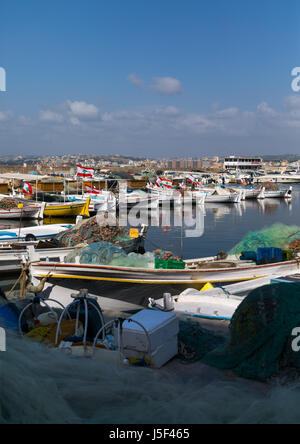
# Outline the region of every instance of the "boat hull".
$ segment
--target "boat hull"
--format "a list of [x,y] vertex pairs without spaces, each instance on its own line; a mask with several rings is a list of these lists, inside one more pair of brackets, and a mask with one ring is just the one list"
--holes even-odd
[[12,219],[16,220],[21,219],[38,219],[40,218],[41,208],[39,207],[24,207],[22,208],[18,208],[7,210],[1,209],[0,212],[0,219]]
[[45,206],[44,213],[44,217],[75,217],[82,214],[85,211],[86,207],[89,208],[89,204],[88,202],[88,207],[86,202],[82,202],[78,203],[74,202],[70,203],[66,203],[48,204]]
[[35,276],[46,276],[50,272],[53,278],[102,281],[111,282],[116,282],[132,284],[143,284],[150,285],[158,284],[187,285],[200,286],[208,282],[215,283],[220,283],[237,282],[266,277],[271,274],[279,274],[288,271],[294,271],[299,269],[299,263],[295,261],[284,262],[257,266],[251,264],[233,268],[197,269],[173,270],[145,269],[118,267],[114,267],[103,265],[96,265],[53,263],[43,263],[33,264],[32,268]]

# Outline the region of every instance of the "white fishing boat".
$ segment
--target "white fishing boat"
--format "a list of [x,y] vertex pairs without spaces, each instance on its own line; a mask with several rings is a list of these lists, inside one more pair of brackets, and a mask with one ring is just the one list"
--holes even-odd
[[256,183],[268,182],[275,183],[285,183],[289,184],[290,183],[300,183],[300,174],[298,173],[270,173],[266,174],[263,174],[254,176],[253,178],[253,182]]
[[22,242],[36,241],[50,239],[60,233],[69,229],[74,226],[71,224],[54,224],[52,225],[45,225],[26,227],[10,229],[0,230],[0,244],[5,244],[9,243]]
[[174,312],[185,316],[217,320],[231,320],[236,310],[245,297],[252,291],[263,286],[279,282],[295,281],[294,276],[296,277],[300,275],[287,273],[288,277],[285,277],[285,274],[276,275],[271,275],[267,277],[220,287],[213,288],[202,291],[198,291],[192,288],[187,289],[180,294],[175,296],[167,295],[160,299],[156,300],[149,298],[149,307]]
[[264,192],[265,196],[265,198],[279,198],[292,199],[292,192],[293,188],[291,187],[287,190],[269,190]]
[[158,197],[148,193],[138,190],[139,191],[134,191],[130,193],[121,193],[118,195],[117,204],[119,208],[126,208],[130,209],[138,205],[138,209],[158,208],[159,202]]
[[239,191],[236,193],[221,194],[215,193],[217,194],[206,195],[205,202],[206,203],[240,203],[243,198],[243,191]]
[[248,188],[243,189],[245,199],[264,199],[265,197],[265,189],[264,187],[260,189]]
[[21,205],[17,206],[15,207],[17,208],[7,209],[1,208],[0,211],[0,219],[10,220],[29,219],[42,219],[45,206],[44,204],[43,206],[37,205],[29,205],[27,206]]
[[[28,257],[28,245],[32,245],[35,243],[27,241],[29,242],[21,242],[18,245],[20,249],[14,249],[13,246],[4,245],[0,245],[0,277],[4,276],[8,274],[17,273],[22,270],[24,260]],[[66,255],[71,252],[74,248],[47,248],[39,250],[39,261],[49,261],[53,262],[60,260],[61,255]]]
[[164,188],[164,189],[153,186],[149,184],[148,183],[147,188],[151,194],[152,195],[158,199],[159,205],[162,205],[166,203],[170,203],[170,204],[175,206],[177,205],[181,205],[182,201],[182,194],[180,191],[173,189]]
[[230,283],[244,281],[266,277],[276,274],[283,274],[295,272],[299,269],[299,260],[294,260],[262,265],[258,265],[254,262],[250,261],[241,261],[236,256],[230,257],[224,261],[218,261],[215,257],[190,260],[185,261],[186,266],[185,269],[172,269],[138,268],[103,265],[97,265],[73,263],[65,263],[63,254],[57,262],[35,262],[32,266],[32,274],[37,277],[42,277],[46,276],[50,273],[52,280],[61,279],[67,284],[67,280],[76,281],[81,288],[84,281],[88,282],[113,282],[127,284],[132,284],[153,285],[157,284],[166,285],[181,285],[201,289],[207,282],[216,283]]

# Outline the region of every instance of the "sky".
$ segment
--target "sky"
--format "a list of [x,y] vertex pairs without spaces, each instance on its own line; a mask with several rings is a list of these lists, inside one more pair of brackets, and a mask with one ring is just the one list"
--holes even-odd
[[52,155],[78,153],[105,154],[114,153],[144,157],[196,157],[237,154],[251,155],[300,153],[300,93],[292,90],[292,68],[300,66],[300,2],[296,0],[138,0],[0,0],[0,66],[6,70],[6,92],[0,92],[0,154]]

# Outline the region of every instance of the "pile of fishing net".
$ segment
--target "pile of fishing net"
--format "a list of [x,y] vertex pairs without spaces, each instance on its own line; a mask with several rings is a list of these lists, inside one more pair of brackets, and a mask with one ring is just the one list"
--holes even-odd
[[69,230],[58,234],[55,239],[59,242],[62,247],[73,247],[80,244],[88,244],[100,242],[105,242],[112,243],[122,248],[127,251],[132,251],[132,248],[136,241],[130,237],[130,231],[127,227],[111,226],[100,226],[97,222],[96,216],[94,217],[79,223]]
[[277,184],[272,182],[262,182],[264,183],[260,183],[258,187],[255,189],[260,190],[263,188],[265,188],[266,191],[278,191],[279,189]]
[[274,224],[271,226],[263,229],[259,231],[253,232],[249,232],[240,243],[239,243],[228,253],[238,255],[244,251],[255,251],[259,248],[270,247],[283,248],[289,248],[292,242],[296,239],[300,239],[300,227],[296,226],[289,226],[282,224]]
[[81,264],[102,265],[120,266],[138,268],[154,268],[155,264],[155,258],[153,253],[147,253],[143,255],[132,252],[128,254],[122,249],[110,243],[102,242],[96,242],[98,243],[93,243],[88,246],[76,249],[67,255],[65,258],[65,263],[74,263],[77,261]]
[[294,351],[292,345],[295,338],[291,335],[294,329],[300,327],[300,285],[293,283],[281,283],[262,287],[253,291],[241,304],[236,311],[230,325],[230,339],[226,345],[217,348],[205,356],[202,362],[219,369],[230,371],[239,376],[249,379],[253,379],[261,381],[267,381],[276,376],[286,382],[300,378],[300,352]]
[[18,202],[11,198],[4,198],[0,200],[0,208],[5,210],[14,209],[18,207]]
[[179,349],[178,358],[185,362],[192,363],[201,360],[206,355],[218,347],[225,344],[226,340],[223,336],[221,336],[210,330],[204,328],[196,321],[186,318],[179,321],[179,334],[178,338],[179,342]]

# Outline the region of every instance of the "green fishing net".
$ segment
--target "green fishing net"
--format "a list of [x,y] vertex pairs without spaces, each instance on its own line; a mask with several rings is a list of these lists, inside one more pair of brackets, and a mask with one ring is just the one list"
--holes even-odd
[[214,367],[232,372],[244,378],[266,381],[273,377],[281,377],[292,379],[300,377],[300,352],[293,351],[292,346],[292,332],[295,328],[300,327],[300,285],[293,283],[280,283],[262,287],[255,290],[243,301],[236,311],[230,325],[230,339],[226,345],[217,348],[205,356],[202,362]]
[[259,231],[249,232],[240,243],[239,243],[228,253],[238,255],[244,251],[255,251],[259,248],[269,247],[284,248],[288,248],[290,242],[295,239],[300,237],[300,227],[296,226],[289,226],[282,224],[274,224],[271,226],[263,229]]
[[206,355],[213,350],[226,342],[226,339],[212,331],[204,328],[198,322],[188,318],[180,320],[179,325],[179,333],[178,337],[179,343],[179,351],[178,355],[179,359],[187,363],[192,363],[201,360]]
[[65,258],[65,263],[75,263],[77,259],[80,264],[101,265],[106,265],[139,268],[146,268],[144,269],[154,268],[154,253],[147,253],[143,255],[132,252],[128,254],[122,249],[110,243],[98,242],[89,245],[89,246],[76,249],[68,254]]

